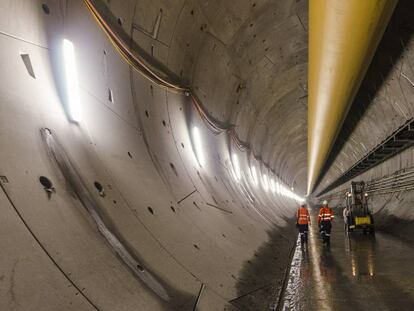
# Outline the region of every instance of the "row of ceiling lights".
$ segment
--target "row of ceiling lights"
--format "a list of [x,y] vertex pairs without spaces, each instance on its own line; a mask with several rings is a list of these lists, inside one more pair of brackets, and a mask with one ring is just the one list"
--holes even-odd
[[[63,53],[66,91],[67,107],[69,118],[72,122],[79,122],[82,120],[77,71],[74,46],[70,40],[64,39],[63,42]],[[264,191],[266,192],[270,189],[272,193],[280,195],[299,201],[303,201],[305,199],[294,193],[293,189],[290,189],[279,182],[275,182],[273,177],[269,178],[267,174],[262,174],[261,179],[261,184]],[[193,146],[195,153],[196,160],[202,168],[205,164],[205,160],[200,131],[195,125],[192,130],[192,136]],[[241,178],[241,172],[237,154],[233,153],[232,155],[233,173],[234,177],[237,182],[240,182]],[[254,187],[259,187],[259,178],[255,166],[251,166],[250,173],[251,181]]]
[[[253,186],[257,188],[260,184],[265,192],[267,192],[270,190],[273,194],[281,195],[295,200],[301,202],[305,200],[304,198],[299,196],[293,190],[295,189],[290,189],[279,181],[275,182],[275,177],[270,177],[265,173],[261,174],[257,172],[256,168],[253,164],[249,169],[250,180]],[[201,168],[205,165],[205,159],[202,144],[201,136],[199,128],[195,126],[192,129],[192,140],[194,149],[195,157]],[[232,173],[234,179],[239,183],[242,179],[242,173],[239,162],[238,155],[234,152],[231,157],[232,164],[233,168]],[[259,178],[259,174],[261,176],[260,181]]]

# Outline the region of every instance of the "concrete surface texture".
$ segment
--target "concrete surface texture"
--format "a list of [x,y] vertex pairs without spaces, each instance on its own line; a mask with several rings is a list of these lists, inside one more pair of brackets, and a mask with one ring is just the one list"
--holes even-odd
[[[190,89],[198,97],[210,120],[231,128],[247,149],[241,148],[225,133],[213,132],[187,96],[166,90],[134,70],[120,55],[81,0],[0,0],[0,187],[0,310],[268,310],[277,306],[296,238],[293,217],[297,203],[271,181],[304,196],[306,188],[307,102],[307,0],[256,1],[194,0],[97,0],[93,2],[117,34],[158,74]],[[401,0],[367,77],[375,78],[374,94],[368,79],[360,90],[364,111],[352,110],[342,138],[320,187],[327,185],[413,115],[413,63],[411,1]],[[62,41],[66,38],[74,44],[82,118],[79,123],[69,122],[64,80]],[[371,197],[375,207],[392,233],[400,221],[412,220],[412,192],[395,192]],[[413,165],[412,148],[364,174],[363,179],[380,178]],[[330,193],[333,205],[340,205],[343,197],[333,198],[341,188]],[[197,145],[194,132],[196,125],[202,141]],[[200,166],[200,148],[205,160]]]
[[[298,81],[304,79],[306,35],[295,12],[302,3],[291,2],[269,11],[270,4],[245,2],[237,9],[218,2],[207,7],[201,2],[111,1],[103,4],[116,16],[115,23],[129,35],[133,23],[150,30],[161,8],[162,18],[157,38],[153,39],[142,31],[133,30],[132,36],[138,45],[182,80],[190,83],[213,117],[243,129],[238,135],[254,144],[253,153],[239,150],[229,142],[226,133],[214,135],[194,110],[188,97],[164,90],[131,69],[114,48],[82,1],[0,1],[0,42],[2,84],[0,96],[1,226],[0,246],[3,254],[0,259],[0,299],[2,308],[10,310],[231,310],[250,306],[267,308],[280,290],[294,239],[291,220],[296,201],[254,185],[247,167],[254,164],[258,173],[272,175],[263,163],[267,162],[280,173],[280,178],[290,185],[297,166],[303,165],[299,180],[304,178],[305,133],[289,115],[295,114],[305,121],[305,104],[301,101],[291,108],[289,99],[303,92]],[[65,37],[74,43],[83,119],[79,124],[68,122],[64,102],[62,76],[62,41]],[[252,12],[282,21],[280,27],[291,31],[300,26],[295,43],[286,48],[287,61],[268,58],[263,64],[265,49],[278,50],[282,43],[270,40],[274,31],[251,16]],[[200,167],[195,157],[191,131],[194,125],[199,128],[206,164]],[[291,78],[293,86],[286,83],[286,77],[271,78],[270,66],[277,66]],[[232,154],[237,154],[242,171],[240,181],[236,181]],[[225,47],[231,44],[230,52],[239,49],[238,64],[231,63]],[[272,147],[274,135],[280,136],[280,155]],[[282,134],[281,121],[288,125],[289,138]],[[246,83],[257,97],[253,100],[247,96]],[[291,40],[288,32],[280,30],[281,39]],[[266,78],[260,71],[267,72],[267,80],[260,84],[255,77]],[[217,11],[228,17],[225,23],[215,15]],[[260,40],[262,58],[254,55]],[[282,146],[296,138],[296,142],[287,150]],[[200,30],[210,20],[212,30]],[[296,61],[293,55],[297,50],[303,61]],[[254,33],[258,35],[256,44],[251,40]],[[218,34],[213,36],[213,24]],[[255,61],[251,65],[247,55]]]

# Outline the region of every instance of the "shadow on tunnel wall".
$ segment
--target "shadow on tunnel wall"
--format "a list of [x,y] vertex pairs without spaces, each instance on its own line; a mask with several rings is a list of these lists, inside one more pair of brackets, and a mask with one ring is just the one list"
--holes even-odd
[[[375,216],[376,227],[382,231],[395,236],[403,241],[412,245],[414,242],[414,229],[412,217],[407,217],[411,215],[412,208],[414,200],[414,193],[411,191],[403,193],[394,193],[384,198],[375,198],[374,204],[378,205],[378,209]],[[394,205],[394,211],[388,207]],[[405,215],[406,217],[401,217],[401,215]],[[399,215],[395,215],[397,211]]]
[[372,61],[357,93],[355,98],[329,156],[316,183],[315,190],[319,186],[323,178],[328,171],[352,133],[358,123],[362,118],[378,92],[386,81],[395,65],[396,60],[401,56],[405,49],[408,42],[413,38],[414,30],[414,20],[413,16],[414,8],[414,1],[410,0],[400,0],[397,5]]
[[269,237],[269,241],[256,251],[253,258],[245,262],[241,271],[237,278],[238,282],[236,284],[238,297],[230,301],[231,304],[245,311],[268,310],[272,306],[276,305],[279,299],[279,294],[284,284],[285,272],[289,266],[296,236],[296,228],[290,219],[285,219],[289,225],[286,227],[275,227],[271,230],[267,232]]

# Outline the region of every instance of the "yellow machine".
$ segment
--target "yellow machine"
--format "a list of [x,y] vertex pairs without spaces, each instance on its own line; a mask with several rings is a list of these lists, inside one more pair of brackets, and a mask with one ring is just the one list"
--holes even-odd
[[362,182],[351,182],[351,191],[347,192],[346,201],[346,207],[344,213],[345,228],[348,232],[356,230],[361,230],[365,233],[375,233],[374,220],[372,213],[368,207],[368,195],[365,191],[365,183],[361,181]]

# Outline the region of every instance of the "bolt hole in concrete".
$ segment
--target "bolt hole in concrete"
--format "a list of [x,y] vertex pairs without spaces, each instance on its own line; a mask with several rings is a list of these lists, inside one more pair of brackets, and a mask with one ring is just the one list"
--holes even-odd
[[172,206],[170,207],[173,212],[175,213],[176,211],[174,207]]
[[127,153],[130,158],[132,158],[132,154],[128,151]]
[[154,212],[152,208],[151,207],[147,207],[148,211],[153,215],[154,215]]
[[95,188],[100,192],[104,189],[103,188],[101,184],[99,182],[95,181],[94,184]]
[[173,163],[170,163],[170,166],[173,171],[174,172],[177,177],[178,175],[178,173]]
[[114,103],[113,93],[112,89],[108,88],[108,100],[112,103]]
[[94,184],[95,188],[98,190],[99,194],[101,197],[105,197],[105,192],[102,185],[99,182],[95,181]]
[[39,179],[40,184],[45,188],[47,189],[51,189],[53,186],[52,182],[46,177],[44,176],[40,176]]
[[115,200],[112,201],[114,202],[112,203],[117,204],[117,201]]
[[148,119],[149,117],[149,113],[146,109],[145,111],[145,114]]
[[123,19],[120,17],[118,17],[117,21],[119,26],[122,26],[123,24]]
[[199,245],[193,244],[194,248],[197,248],[195,249],[199,250],[201,249],[197,246]]
[[49,5],[43,4],[42,5],[42,9],[45,14],[49,15],[50,14],[50,10],[48,6]]
[[184,148],[184,144],[182,142],[181,144],[182,148]]
[[21,53],[20,55],[22,59],[28,73],[32,78],[36,79],[36,78],[32,64],[30,57],[31,56],[27,53]]
[[162,123],[164,127],[166,126],[166,122],[167,121],[163,120]]

